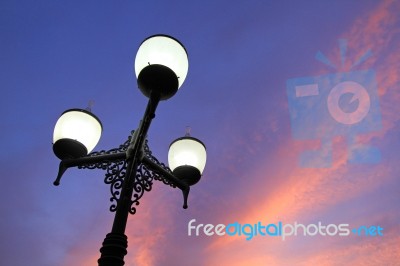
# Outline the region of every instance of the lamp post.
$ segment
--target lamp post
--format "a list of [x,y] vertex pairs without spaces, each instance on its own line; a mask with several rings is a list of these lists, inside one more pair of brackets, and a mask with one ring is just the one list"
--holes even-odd
[[101,169],[106,170],[104,182],[110,185],[111,199],[110,211],[115,212],[115,216],[111,232],[105,238],[100,250],[101,255],[97,263],[101,266],[115,266],[124,265],[124,257],[127,253],[127,239],[125,231],[129,214],[136,214],[136,207],[145,191],[150,191],[154,180],[162,181],[164,184],[181,189],[183,196],[183,208],[187,209],[187,200],[191,186],[198,182],[204,169],[206,161],[206,152],[205,145],[199,140],[188,135],[177,139],[171,143],[168,155],[170,168],[159,162],[152,154],[147,144],[147,133],[159,102],[168,99],[174,95],[184,82],[188,69],[188,60],[186,50],[180,42],[168,35],[155,35],[146,39],[139,48],[135,60],[135,71],[139,88],[148,99],[148,103],[143,117],[137,129],[133,131],[125,142],[118,147],[107,151],[91,152],[96,145],[100,138],[102,127],[100,120],[88,110],[72,109],[65,111],[58,120],[54,129],[53,142],[53,150],[56,156],[61,159],[58,174],[53,185],[59,186],[62,175],[69,167],[77,167],[81,169]]

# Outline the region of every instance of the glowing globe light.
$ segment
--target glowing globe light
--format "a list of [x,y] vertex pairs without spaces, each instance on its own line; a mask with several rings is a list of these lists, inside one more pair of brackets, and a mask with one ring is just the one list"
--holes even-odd
[[169,149],[168,158],[169,166],[175,176],[183,180],[190,185],[196,184],[200,179],[206,163],[206,148],[204,144],[199,140],[195,138],[188,136],[184,136],[186,137],[179,138],[172,142]]
[[55,125],[53,137],[53,150],[57,157],[61,159],[74,158],[78,158],[86,155],[93,150],[101,137],[102,125],[99,119],[89,111],[78,109],[71,109],[64,112],[60,117]]
[[182,85],[188,73],[188,55],[183,45],[178,40],[166,35],[155,35],[146,39],[139,48],[135,60],[135,71],[138,82],[139,89],[148,97],[152,94],[157,94],[162,101],[173,96]]

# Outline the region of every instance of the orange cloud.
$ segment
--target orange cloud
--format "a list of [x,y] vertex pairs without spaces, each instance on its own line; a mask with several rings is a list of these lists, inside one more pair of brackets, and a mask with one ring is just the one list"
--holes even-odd
[[[240,197],[240,204],[235,203],[235,212],[230,214],[214,213],[224,220],[232,218],[244,223],[252,223],[260,221],[274,222],[279,220],[292,221],[297,219],[310,220],[338,204],[366,194],[395,177],[389,172],[387,165],[378,165],[371,167],[372,172],[364,176],[360,173],[355,176],[349,176],[353,169],[347,166],[347,147],[343,140],[339,138],[334,140],[335,153],[333,167],[326,169],[298,169],[295,163],[297,156],[305,147],[318,146],[314,143],[303,143],[292,141],[286,141],[276,150],[273,158],[265,158],[266,162],[273,160],[273,164],[278,166],[272,171],[267,164],[248,171],[247,176],[240,181],[245,187],[236,190],[244,189],[247,197]],[[377,239],[362,241],[356,244],[347,242],[339,246],[335,246],[302,255],[296,252],[297,245],[302,245],[295,241],[284,243],[279,239],[253,239],[250,244],[240,237],[231,237],[211,238],[206,250],[206,265],[300,265],[337,265],[339,258],[343,258],[343,263],[355,265],[389,265],[395,261],[400,261],[397,249],[400,243],[400,238],[396,237],[386,238],[381,242]],[[396,36],[399,32],[398,26],[400,5],[399,1],[384,1],[369,16],[358,19],[350,30],[343,35],[348,39],[350,56],[354,61],[370,48],[375,55],[364,63],[362,67],[371,67],[376,70],[384,128],[381,132],[371,134],[359,138],[366,142],[376,136],[383,138],[400,118],[400,91],[398,87],[400,79],[400,43]],[[154,265],[162,259],[157,251],[169,242],[165,237],[168,228],[172,228],[173,215],[156,204],[161,203],[172,206],[177,202],[165,202],[166,198],[163,193],[157,193],[153,191],[149,199],[143,200],[138,211],[141,219],[131,215],[127,231],[128,241],[128,254],[125,259],[127,265]],[[99,255],[96,248],[81,265],[95,265]],[[253,137],[257,143],[269,141],[267,133],[255,133]],[[240,192],[235,191],[230,195],[223,196],[227,202],[234,202]],[[271,119],[270,130],[277,133],[279,127],[276,119]],[[245,146],[247,140],[240,144],[248,149],[247,154],[257,154],[252,147]],[[237,167],[228,166],[225,170],[230,170],[233,175],[237,172]],[[231,161],[229,157],[224,161]],[[235,161],[239,165],[242,161]],[[150,204],[151,207],[141,205]]]
[[[236,214],[236,221],[252,223],[259,221],[269,221],[273,222],[281,220],[294,221],[298,219],[311,219],[323,211],[356,197],[366,195],[381,185],[395,178],[385,164],[369,166],[370,171],[367,175],[357,171],[357,165],[352,168],[347,165],[347,147],[343,141],[336,139],[334,143],[337,153],[332,167],[327,169],[303,169],[295,168],[282,170],[275,173],[263,166],[257,169],[251,174],[253,185],[250,189],[253,197],[242,203],[242,207]],[[352,56],[356,58],[371,48],[375,57],[363,66],[373,67],[377,70],[379,90],[384,127],[380,133],[369,134],[360,138],[362,141],[369,140],[376,136],[383,138],[400,118],[400,90],[394,86],[400,85],[400,40],[395,38],[399,31],[398,27],[399,19],[400,1],[385,1],[367,17],[359,18],[353,26],[345,36],[349,36],[349,50],[358,51]],[[301,265],[336,265],[340,258],[344,257],[351,265],[375,265],[379,264],[392,265],[394,261],[400,260],[397,250],[400,238],[396,236],[381,242],[376,239],[361,242],[356,245],[351,244],[342,245],[334,250],[326,250],[304,257]],[[247,243],[243,244],[243,238],[237,237],[223,237],[213,239],[208,248],[208,254],[214,254],[214,258],[209,260],[209,265],[217,265],[218,261],[222,261],[226,264],[235,265],[243,265],[244,256],[252,261],[251,265],[285,265],[285,261],[292,265],[288,256],[298,257],[300,255],[285,253],[286,257],[280,258],[265,254],[250,256],[254,253],[249,249],[258,251],[266,246],[269,241]],[[300,150],[293,142],[287,142],[276,152],[275,163],[283,168],[291,168],[288,157]],[[270,189],[260,186],[267,176],[276,180],[274,189]],[[263,199],[256,204],[251,200],[255,198]],[[349,176],[354,172],[357,176]]]
[[377,238],[364,239],[355,245],[338,246],[334,249],[326,249],[313,255],[312,257],[306,258],[298,265],[321,265],[325,266],[336,265],[396,265],[400,260],[400,253],[397,251],[400,244],[400,236],[396,236],[391,238],[385,238],[381,240]]

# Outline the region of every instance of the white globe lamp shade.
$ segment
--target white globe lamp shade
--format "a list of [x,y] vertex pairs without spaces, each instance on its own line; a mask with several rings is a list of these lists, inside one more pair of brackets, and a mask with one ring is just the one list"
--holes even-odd
[[64,112],[57,121],[54,129],[53,140],[53,150],[56,156],[61,159],[74,158],[78,158],[86,155],[94,149],[100,139],[102,131],[102,125],[99,119],[95,115],[88,111],[80,109],[71,109]]
[[200,179],[206,164],[206,148],[204,144],[199,140],[195,138],[188,136],[184,136],[186,137],[179,138],[172,142],[169,149],[168,158],[169,166],[175,176],[185,181],[188,185],[192,185],[197,183]]
[[148,38],[142,43],[137,52],[135,60],[135,72],[138,82],[139,89],[148,97],[153,94],[156,94],[161,100],[165,100],[173,96],[182,85],[187,75],[188,69],[188,56],[185,48],[179,41],[167,35],[155,35]]

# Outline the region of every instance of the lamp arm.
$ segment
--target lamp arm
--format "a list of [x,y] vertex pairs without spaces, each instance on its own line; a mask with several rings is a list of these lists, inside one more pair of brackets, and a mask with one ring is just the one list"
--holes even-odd
[[81,168],[105,168],[107,164],[109,164],[112,162],[121,161],[126,159],[126,152],[116,152],[118,153],[102,154],[91,154],[87,156],[74,159],[65,159],[60,162],[57,177],[53,184],[56,186],[58,186],[63,175],[68,168],[77,166]]
[[183,208],[186,209],[188,208],[187,202],[189,193],[190,191],[190,186],[181,180],[176,177],[170,172],[169,168],[165,169],[160,165],[153,161],[149,158],[143,155],[142,159],[142,163],[152,171],[160,175],[165,179],[175,186],[181,189],[183,194],[184,201]]
[[[136,211],[135,205],[138,205],[140,199],[145,191],[150,191],[154,180],[162,181],[164,184],[181,189],[184,201],[183,208],[188,208],[187,204],[190,187],[187,183],[173,175],[171,170],[164,164],[159,162],[152,154],[147,144],[146,135],[152,119],[154,118],[159,99],[156,95],[152,95],[149,100],[144,116],[137,130],[132,131],[127,141],[116,148],[106,151],[93,152],[86,156],[78,158],[71,158],[65,159],[60,162],[57,177],[53,184],[58,186],[63,175],[68,168],[73,167],[77,167],[80,169],[101,169],[107,171],[105,177],[104,182],[110,185],[111,196],[110,201],[114,203],[109,207],[112,212],[116,211],[121,198],[126,198],[130,199],[125,208],[129,208],[129,212],[133,215]],[[122,196],[127,192],[122,186],[127,186],[131,190],[136,190],[133,195]],[[131,195],[134,191],[129,191]],[[128,166],[130,162],[131,167]]]
[[54,186],[58,186],[60,183],[60,179],[61,181],[62,176],[68,168],[62,160],[59,165],[59,168],[58,173],[56,179],[53,183]]

